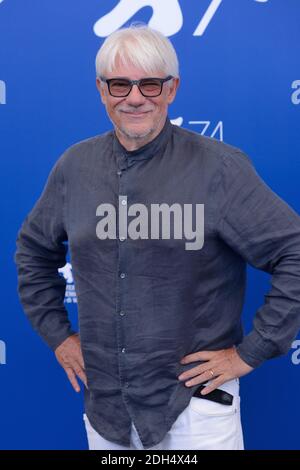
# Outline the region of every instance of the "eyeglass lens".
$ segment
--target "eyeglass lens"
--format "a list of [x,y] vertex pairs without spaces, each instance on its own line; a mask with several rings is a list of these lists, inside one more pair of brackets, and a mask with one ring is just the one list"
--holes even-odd
[[[160,94],[162,85],[159,80],[151,79],[140,80],[139,87],[141,92],[145,95],[150,96],[154,96]],[[115,96],[124,96],[128,94],[131,88],[131,84],[128,80],[122,79],[112,79],[110,82],[110,92]]]

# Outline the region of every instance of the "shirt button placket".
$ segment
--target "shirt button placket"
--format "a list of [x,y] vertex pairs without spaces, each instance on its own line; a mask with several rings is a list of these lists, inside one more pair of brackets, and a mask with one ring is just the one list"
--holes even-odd
[[[126,244],[124,244],[126,238],[123,233],[122,235],[118,234],[118,243],[119,265],[119,288],[118,290],[119,294],[118,303],[117,301],[119,316],[119,326],[118,331],[120,336],[118,338],[121,354],[124,360],[126,350],[124,343],[124,329],[125,313],[124,309],[126,290],[126,281],[127,277],[126,268]],[[127,194],[126,187],[126,172],[127,166],[123,162],[122,168],[117,171],[119,187],[118,190],[118,197],[122,206],[123,210],[126,207],[127,202],[126,198],[119,197]],[[128,378],[125,374],[126,366],[122,372],[122,378],[124,382],[124,388],[128,389],[129,385]],[[117,217],[119,221],[119,206],[117,209]],[[120,226],[119,229],[120,232]]]

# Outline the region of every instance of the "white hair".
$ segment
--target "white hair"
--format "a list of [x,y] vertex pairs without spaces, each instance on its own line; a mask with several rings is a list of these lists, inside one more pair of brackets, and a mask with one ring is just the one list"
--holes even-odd
[[112,72],[118,62],[126,66],[131,65],[141,69],[150,75],[160,72],[170,75],[176,78],[179,77],[179,68],[177,54],[170,40],[160,32],[151,28],[147,25],[133,24],[128,27],[117,30],[108,36],[98,51],[96,57],[95,66],[96,64],[96,74],[98,77]]

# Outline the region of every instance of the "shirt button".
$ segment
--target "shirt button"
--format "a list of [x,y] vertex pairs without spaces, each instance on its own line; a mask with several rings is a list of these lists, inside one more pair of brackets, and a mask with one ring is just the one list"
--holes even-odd
[[118,170],[117,173],[119,176],[123,173],[122,172],[121,170]]
[[129,387],[129,383],[127,381],[125,384],[126,389],[127,388]]
[[125,239],[124,235],[123,237],[122,235],[119,239],[121,240],[119,241],[124,241]]
[[126,349],[124,348],[122,348],[122,353],[125,353]]
[[125,315],[125,312],[124,311],[120,311],[120,315],[123,316]]
[[124,274],[126,273],[121,273],[120,276],[123,280],[124,279],[126,275]]
[[121,201],[122,205],[126,205],[127,201],[124,199]]

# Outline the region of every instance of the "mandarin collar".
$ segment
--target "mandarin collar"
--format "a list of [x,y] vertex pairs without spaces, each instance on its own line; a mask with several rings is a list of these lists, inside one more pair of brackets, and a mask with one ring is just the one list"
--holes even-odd
[[120,154],[127,159],[132,160],[140,160],[150,158],[160,150],[167,142],[171,134],[172,125],[168,116],[167,117],[164,126],[158,135],[151,141],[141,147],[137,149],[132,151],[128,151],[120,142],[117,136],[115,131],[113,131],[113,150],[115,154]]

